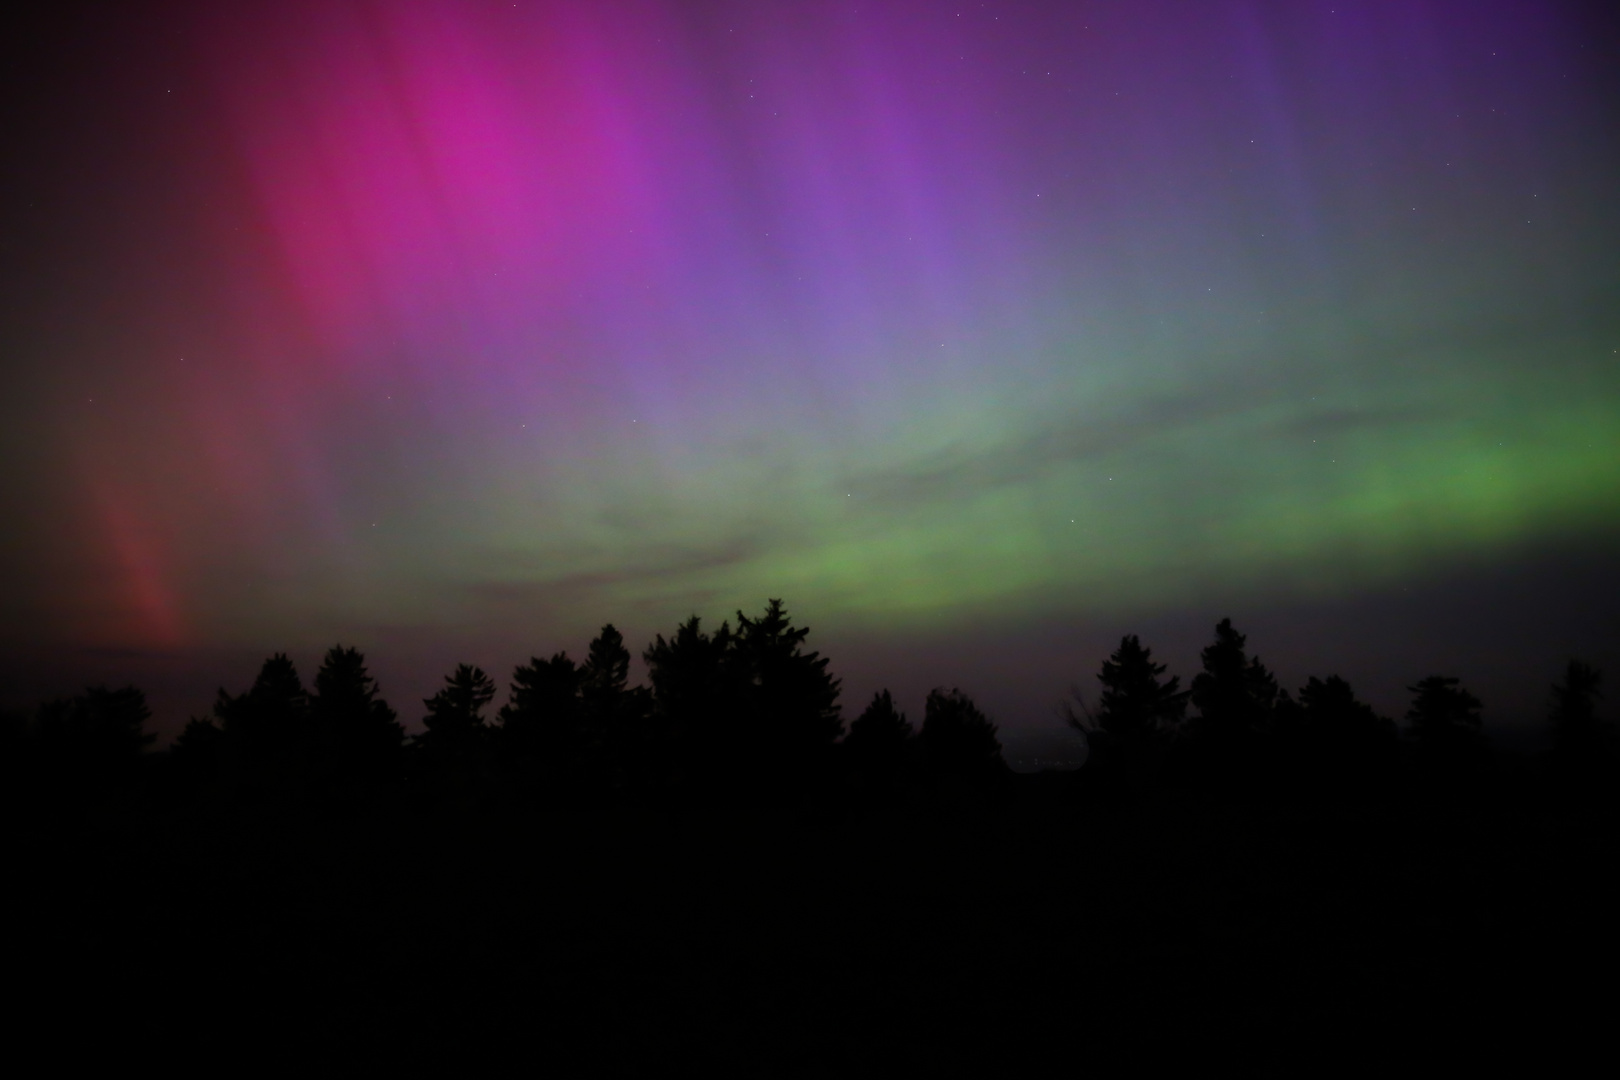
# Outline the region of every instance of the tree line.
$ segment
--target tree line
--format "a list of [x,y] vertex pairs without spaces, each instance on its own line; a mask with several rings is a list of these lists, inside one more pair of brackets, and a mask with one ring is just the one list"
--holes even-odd
[[[429,801],[573,803],[643,797],[771,801],[833,790],[856,802],[882,802],[918,792],[991,792],[1007,775],[995,724],[966,692],[940,687],[929,693],[918,729],[881,689],[845,730],[837,680],[777,599],[755,618],[742,614],[709,633],[696,615],[643,649],[649,686],[629,685],[630,653],[618,629],[606,624],[578,661],[563,651],[517,666],[501,705],[495,680],[479,667],[460,663],[423,707],[422,733],[409,738],[356,648],[331,647],[308,688],[285,653],[266,659],[251,687],[236,695],[220,689],[209,716],[193,718],[169,750],[166,765],[174,789],[189,797],[223,793],[268,798],[308,795],[351,800],[385,788],[403,788]],[[1360,700],[1340,676],[1312,677],[1293,695],[1281,686],[1228,618],[1220,621],[1187,688],[1132,634],[1101,664],[1096,698],[1076,689],[1061,711],[1090,745],[1083,778],[1100,791],[1127,792],[1163,784],[1218,783],[1274,793],[1279,784],[1302,796],[1344,798],[1379,790],[1410,771],[1445,780],[1479,770],[1490,759],[1478,700],[1456,677],[1433,675],[1414,682],[1404,730]],[[149,711],[140,690],[95,688],[6,722],[6,743],[15,774],[39,781],[109,783],[150,748]],[[1571,660],[1548,705],[1556,759],[1573,768],[1608,760],[1610,728],[1598,718],[1602,675],[1588,664]]]
[[[1483,703],[1454,676],[1429,675],[1406,687],[1411,696],[1402,727],[1358,699],[1351,685],[1338,675],[1311,676],[1295,695],[1284,689],[1228,618],[1222,619],[1200,656],[1201,668],[1186,689],[1135,635],[1126,635],[1098,673],[1101,690],[1094,701],[1077,688],[1062,708],[1068,724],[1086,734],[1095,770],[1113,783],[1140,786],[1166,777],[1215,776],[1264,790],[1281,784],[1321,798],[1372,792],[1397,780],[1405,766],[1427,781],[1445,782],[1481,773],[1493,754],[1482,727]],[[1611,753],[1611,728],[1600,720],[1601,672],[1579,660],[1570,660],[1561,681],[1551,688],[1548,713],[1554,763],[1564,769],[1598,766]]]

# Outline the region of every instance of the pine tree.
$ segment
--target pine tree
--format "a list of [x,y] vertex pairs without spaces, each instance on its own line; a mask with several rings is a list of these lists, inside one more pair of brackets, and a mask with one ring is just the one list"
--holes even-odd
[[515,668],[508,701],[500,710],[501,741],[507,753],[539,762],[553,782],[567,771],[578,753],[580,742],[580,671],[566,652],[559,651],[548,659],[532,657],[530,663]]
[[1549,714],[1549,721],[1553,727],[1555,740],[1565,744],[1578,744],[1588,741],[1598,729],[1597,704],[1601,698],[1601,672],[1582,661],[1572,659],[1568,662],[1563,683],[1552,686],[1552,704]]
[[589,643],[587,658],[580,670],[580,681],[582,696],[589,703],[611,704],[626,692],[631,657],[619,631],[611,623],[603,626],[597,637]]
[[357,649],[335,646],[328,651],[315,678],[316,693],[311,700],[312,728],[318,753],[339,776],[377,778],[391,777],[398,766],[405,735],[395,713],[379,695],[379,688],[365,668],[364,657]]
[[628,680],[631,656],[618,629],[607,623],[589,644],[587,658],[579,670],[581,752],[586,783],[602,792],[621,790],[643,776],[656,755],[649,741],[648,721],[653,698],[645,687],[629,687]]
[[36,725],[36,737],[41,749],[50,757],[93,770],[123,767],[134,761],[156,737],[144,729],[151,715],[142,691],[132,685],[113,690],[102,686],[91,686],[75,698],[50,702],[41,707]]
[[424,719],[425,733],[416,740],[430,753],[442,757],[452,757],[470,753],[482,742],[488,730],[480,711],[494,699],[496,689],[492,679],[478,667],[460,663],[451,675],[446,676],[445,685],[431,698],[424,701],[427,713]]
[[725,785],[736,772],[749,764],[744,742],[742,673],[733,653],[734,634],[726,622],[713,635],[703,632],[700,617],[693,615],[668,640],[658,634],[642,655],[648,669],[654,706],[653,728],[650,735],[652,752],[664,762],[665,780],[695,791]]
[[1394,723],[1378,715],[1371,706],[1357,699],[1349,683],[1336,675],[1321,679],[1312,676],[1299,693],[1297,742],[1298,762],[1308,783],[1326,783],[1329,793],[1342,793],[1348,788],[1365,786],[1393,767],[1397,748]]
[[736,631],[726,622],[712,635],[705,634],[696,615],[680,626],[668,641],[660,634],[643,654],[648,667],[660,734],[695,785],[728,788],[744,781],[745,776],[801,777],[830,763],[833,745],[843,732],[838,701],[840,683],[828,673],[828,659],[803,648],[809,628],[794,628],[780,600],[771,600],[757,620],[739,612]]
[[750,730],[743,735],[758,747],[769,764],[777,768],[796,769],[810,765],[815,757],[825,753],[844,732],[839,707],[840,682],[827,671],[829,660],[803,648],[810,629],[793,626],[780,600],[771,599],[760,619],[750,619],[739,611],[731,665],[740,684],[738,688]]
[[[233,697],[222,688],[217,693],[213,714],[224,737],[222,744],[235,767],[256,775],[286,771],[293,759],[308,750],[311,701],[291,660],[284,653],[276,653],[264,662],[253,684],[246,693]],[[207,738],[199,731],[198,738]]]
[[898,782],[904,771],[908,754],[914,744],[915,732],[905,715],[897,709],[888,689],[874,693],[872,701],[852,723],[842,744],[844,758],[857,783],[866,787],[889,787]]
[[1464,688],[1457,677],[1430,676],[1407,689],[1415,696],[1406,716],[1413,734],[1421,741],[1433,741],[1447,738],[1460,731],[1479,730],[1481,726],[1481,702]]
[[1104,740],[1126,745],[1156,742],[1174,734],[1184,714],[1188,694],[1181,690],[1178,676],[1161,682],[1167,665],[1153,662],[1150,648],[1143,647],[1135,634],[1122,637],[1119,647],[1103,664],[1097,677],[1104,687],[1095,710],[1088,710],[1076,690],[1077,705],[1066,706],[1068,722],[1091,738],[1100,734]]
[[971,782],[982,782],[1005,771],[996,725],[980,710],[970,696],[958,689],[935,688],[926,698],[924,723],[918,737],[919,747],[928,769],[936,775]]
[[844,741],[845,747],[858,748],[862,754],[891,755],[902,749],[914,735],[913,727],[904,714],[896,708],[889,690],[885,689],[875,693],[871,702],[850,726],[849,732]]
[[1481,701],[1463,688],[1458,677],[1429,676],[1407,689],[1415,696],[1406,714],[1410,732],[1416,741],[1423,761],[1431,766],[1453,767],[1481,758],[1487,749],[1482,734]]
[[1224,619],[1217,625],[1215,641],[1201,652],[1203,671],[1194,678],[1190,690],[1191,701],[1200,712],[1195,730],[1202,740],[1215,746],[1233,748],[1246,744],[1267,726],[1279,696],[1276,680],[1259,659],[1246,654],[1246,638],[1233,627],[1230,619]]

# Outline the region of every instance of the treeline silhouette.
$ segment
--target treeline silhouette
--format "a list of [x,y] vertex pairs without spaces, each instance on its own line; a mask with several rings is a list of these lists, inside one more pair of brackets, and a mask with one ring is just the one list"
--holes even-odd
[[[1295,697],[1284,689],[1227,618],[1215,627],[1214,641],[1201,651],[1201,669],[1185,692],[1135,635],[1126,635],[1096,676],[1103,687],[1094,705],[1078,687],[1062,708],[1068,724],[1086,735],[1092,755],[1088,765],[1096,782],[1134,788],[1171,782],[1193,785],[1214,782],[1251,797],[1332,802],[1387,794],[1396,782],[1446,789],[1458,783],[1484,780],[1493,764],[1493,750],[1482,729],[1482,703],[1453,676],[1431,675],[1411,684],[1404,730],[1357,698],[1350,684],[1339,676],[1310,677]],[[1602,675],[1588,664],[1571,659],[1561,682],[1552,686],[1547,720],[1554,754],[1549,764],[1561,773],[1605,768],[1613,753],[1612,727],[1598,718]]]
[[1290,693],[1223,619],[1186,685],[1131,635],[1099,667],[1096,694],[1077,689],[1058,711],[1090,744],[1078,771],[1016,776],[1005,765],[994,721],[961,689],[935,688],[915,726],[883,689],[845,727],[838,681],[778,600],[709,632],[695,616],[643,649],[648,685],[630,685],[630,649],[605,625],[579,660],[561,652],[517,666],[504,690],[480,667],[460,663],[422,706],[422,733],[410,738],[355,648],[332,647],[307,685],[287,655],[268,658],[250,687],[226,691],[162,753],[154,752],[140,690],[96,688],[4,721],[6,822],[24,910],[11,921],[7,957],[36,1002],[78,1001],[36,1016],[99,1037],[144,1038],[132,1000],[180,1002],[183,1049],[223,1037],[239,1048],[344,1046],[356,1068],[393,1055],[455,1066],[498,1050],[588,1073],[673,1058],[750,1071],[975,1074],[1017,1058],[1007,1032],[1046,1032],[1029,1046],[1084,1045],[1083,1059],[1134,1068],[1184,1047],[1297,1066],[1284,1049],[1305,1034],[1375,1056],[1397,1039],[1484,1046],[1505,1027],[1596,1023],[1601,1002],[1572,989],[1620,958],[1612,925],[1616,752],[1598,670],[1573,660],[1548,695],[1549,752],[1534,758],[1493,748],[1482,731],[1483,704],[1454,676],[1418,678],[1401,722],[1380,716],[1339,676],[1319,676]]
[[[500,706],[495,679],[476,666],[460,663],[423,707],[422,733],[410,738],[354,647],[330,648],[308,689],[285,653],[266,659],[253,684],[237,695],[220,688],[210,716],[192,719],[168,751],[162,782],[177,796],[308,797],[346,803],[393,789],[429,803],[528,802],[549,805],[640,798],[693,803],[839,798],[860,806],[918,792],[991,793],[1008,778],[995,725],[963,690],[938,688],[928,694],[920,730],[880,690],[844,731],[837,680],[777,599],[756,618],[741,613],[709,634],[696,615],[643,650],[650,686],[629,685],[630,651],[613,625],[605,625],[578,662],[562,651],[517,667]],[[1116,795],[1166,784],[1209,785],[1264,798],[1345,799],[1377,795],[1397,782],[1444,785],[1484,774],[1493,762],[1479,700],[1454,677],[1432,675],[1413,683],[1404,729],[1371,709],[1340,676],[1311,677],[1295,696],[1282,687],[1228,619],[1221,620],[1188,689],[1132,634],[1102,663],[1095,703],[1079,688],[1060,709],[1068,724],[1085,735],[1090,750],[1082,784]],[[95,688],[7,720],[7,753],[15,775],[48,778],[52,787],[101,788],[137,767],[155,737],[144,731],[150,714],[138,688]],[[1611,726],[1600,719],[1601,674],[1574,659],[1550,693],[1548,717],[1555,766],[1566,770],[1600,768],[1613,751]]]
[[790,802],[846,790],[855,799],[883,798],[909,785],[957,791],[983,787],[1005,772],[995,726],[961,690],[936,689],[928,697],[921,730],[915,732],[883,691],[845,734],[839,703],[840,687],[825,658],[803,646],[809,630],[794,626],[780,601],[772,600],[757,618],[740,613],[709,634],[695,615],[666,639],[661,633],[643,652],[651,686],[629,686],[630,654],[618,629],[606,624],[578,662],[564,652],[533,658],[513,672],[505,702],[495,709],[496,682],[479,667],[459,664],[424,706],[423,733],[409,739],[354,648],[329,649],[309,691],[284,653],[269,658],[252,686],[237,696],[221,688],[210,716],[191,720],[169,751],[170,785],[186,796],[305,797],[338,802],[374,797],[390,785],[420,802],[461,806],[509,802],[551,806],[649,799],[693,805]]

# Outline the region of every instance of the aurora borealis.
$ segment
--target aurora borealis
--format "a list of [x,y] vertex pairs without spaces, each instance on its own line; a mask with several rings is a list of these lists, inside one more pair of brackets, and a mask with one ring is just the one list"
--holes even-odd
[[[404,713],[460,659],[501,671],[526,654],[580,646],[608,619],[638,642],[694,611],[714,620],[780,595],[865,693],[855,641],[942,656],[979,634],[980,671],[997,668],[995,627],[1085,624],[1100,642],[1155,620],[1351,608],[1468,569],[1509,576],[1538,550],[1595,549],[1620,535],[1620,85],[1615,18],[1597,6],[1486,2],[1105,4],[334,2],[76,10],[13,48],[30,55],[8,75],[4,358],[6,647],[65,669],[87,657],[310,655],[337,639],[367,648]],[[1004,724],[1029,723],[1102,655],[1079,651],[984,691]],[[1605,657],[1620,637],[1615,620],[1551,645]],[[1295,640],[1254,637],[1260,654],[1312,654],[1306,621]],[[1426,671],[1382,671],[1368,661],[1373,701]],[[893,684],[962,682],[919,661]],[[1573,569],[1539,591],[1591,594],[1592,582]],[[1460,640],[1414,666],[1489,655]],[[211,669],[191,709],[236,674]]]

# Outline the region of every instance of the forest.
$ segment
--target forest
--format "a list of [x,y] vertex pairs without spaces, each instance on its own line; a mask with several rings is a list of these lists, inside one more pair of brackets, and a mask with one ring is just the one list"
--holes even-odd
[[1615,749],[1598,670],[1575,659],[1548,693],[1548,751],[1521,755],[1492,746],[1482,727],[1483,704],[1454,676],[1418,677],[1401,722],[1380,716],[1335,675],[1285,690],[1228,619],[1219,622],[1187,686],[1130,634],[1061,710],[1090,746],[1082,769],[1016,776],[1003,763],[995,724],[963,690],[935,688],[916,726],[882,690],[845,725],[838,679],[775,599],[708,632],[696,615],[643,649],[648,686],[630,685],[631,652],[607,624],[577,660],[562,651],[516,667],[503,700],[492,675],[462,663],[421,707],[422,733],[409,737],[355,648],[333,646],[308,685],[284,653],[157,752],[140,690],[98,687],[4,719],[3,776],[15,903],[7,937],[11,971],[33,989],[25,1015],[71,1056],[158,1033],[177,1050],[263,1057],[320,1051],[361,1063],[395,1056],[453,1064],[516,1053],[575,1072],[615,1072],[660,1061],[780,1074],[967,1074],[1053,1056],[1131,1067],[1185,1055],[1288,1070],[1333,1054],[1375,1062],[1402,1044],[1448,1055],[1495,1052],[1508,1033],[1597,1030],[1603,1001],[1577,989],[1614,962]]

